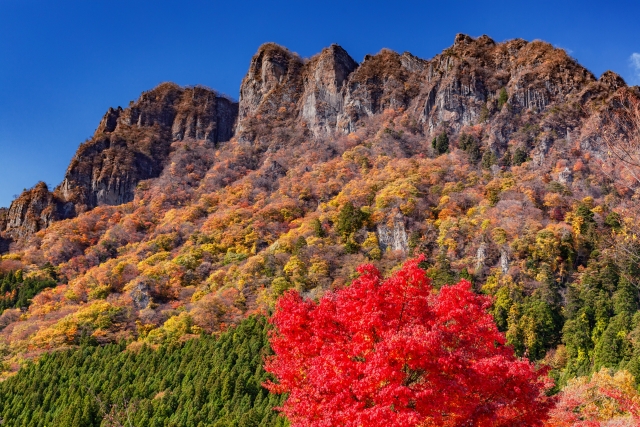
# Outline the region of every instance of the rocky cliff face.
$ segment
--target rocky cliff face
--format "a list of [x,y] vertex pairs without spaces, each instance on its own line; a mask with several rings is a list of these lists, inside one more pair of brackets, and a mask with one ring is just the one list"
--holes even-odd
[[357,69],[358,64],[339,45],[332,45],[310,60],[305,66],[305,72],[303,76],[304,91],[300,101],[300,116],[315,136],[330,134],[338,125],[339,116],[344,110],[344,91],[349,77],[353,71]]
[[402,216],[400,214],[394,218],[391,226],[388,224],[378,224],[376,229],[380,248],[383,252],[388,249],[394,251],[401,251],[404,253],[408,253],[409,248],[407,235],[404,222]]
[[351,75],[343,92],[345,109],[339,114],[340,121],[339,132],[351,132],[356,130],[359,121],[388,109],[394,109],[407,108],[413,99],[419,94],[420,86],[420,76],[426,62],[414,57],[407,53],[401,55],[388,50],[383,50],[378,54],[373,56],[367,55],[362,63],[355,72]]
[[344,92],[349,76],[356,70],[358,65],[343,48],[335,44],[325,49],[321,53],[306,61],[282,47],[269,43],[262,46],[252,60],[247,74],[243,80],[240,91],[240,106],[238,135],[245,139],[254,139],[256,135],[253,126],[256,118],[268,117],[273,124],[288,125],[292,123],[304,123],[315,137],[332,133],[337,127],[339,115],[344,111]]
[[29,235],[49,226],[51,223],[64,217],[64,205],[60,203],[50,191],[44,182],[41,182],[32,188],[23,192],[18,198],[13,201],[9,209],[0,214],[0,226],[2,226],[8,236],[15,238],[23,237]]
[[[0,230],[5,230],[7,223],[7,218],[8,208],[0,208]],[[0,253],[3,253],[9,250],[10,240],[2,237],[2,234],[0,234]]]
[[[380,113],[386,109],[405,109],[427,134],[444,127],[455,133],[465,127],[489,120],[493,122],[489,143],[496,152],[503,152],[511,134],[517,131],[512,117],[526,117],[539,114],[552,105],[558,107],[554,113],[537,119],[550,134],[565,135],[579,124],[580,112],[571,109],[571,102],[585,103],[625,85],[624,81],[609,71],[598,81],[590,72],[578,64],[563,51],[543,42],[528,42],[518,39],[498,44],[485,35],[476,39],[460,34],[455,38],[454,45],[430,60],[424,60],[407,53],[399,54],[385,49],[375,55],[367,55],[359,65],[339,46],[333,45],[306,62],[280,46],[269,44],[262,46],[252,60],[249,71],[242,83],[240,93],[239,135],[248,140],[255,139],[256,118],[268,118],[271,123],[266,130],[270,131],[277,125],[301,124],[315,136],[354,132],[362,120]],[[548,135],[542,137],[539,151],[544,152],[551,142]],[[499,99],[503,91],[507,101]]]
[[213,145],[228,140],[232,136],[238,105],[208,89],[199,87],[183,89],[176,85],[166,83],[142,95],[138,101],[126,109],[110,109],[102,120],[93,138],[81,146],[71,163],[57,193],[62,200],[73,202],[78,212],[101,204],[116,205],[132,201],[137,183],[142,180],[159,176],[170,151],[172,142],[188,138],[208,141]]
[[101,121],[93,137],[81,145],[69,166],[62,183],[51,193],[43,182],[25,192],[14,201],[9,209],[0,214],[0,231],[13,238],[24,237],[46,227],[53,221],[71,217],[101,204],[116,205],[132,201],[138,181],[160,176],[170,152],[172,142],[187,139],[206,140],[212,147],[221,142],[227,141],[233,136],[238,107],[237,103],[220,96],[216,92],[202,87],[182,88],[174,84],[166,83],[142,95],[139,100],[127,108],[109,109]]

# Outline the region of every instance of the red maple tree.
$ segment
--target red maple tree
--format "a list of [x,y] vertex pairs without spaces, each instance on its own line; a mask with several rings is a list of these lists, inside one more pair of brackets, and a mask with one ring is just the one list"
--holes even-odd
[[271,321],[275,327],[269,338],[275,354],[266,361],[266,369],[278,379],[265,385],[272,392],[289,394],[281,410],[294,426],[316,427],[345,426],[535,426],[542,425],[553,402],[543,394],[549,385],[544,371],[538,370],[528,361],[517,359],[487,311],[490,301],[487,297],[475,295],[467,281],[435,291],[425,273],[418,265],[424,258],[415,258],[385,281],[373,265],[364,265],[358,268],[360,275],[351,286],[326,294],[318,303],[303,299],[295,290],[284,294],[279,301]]

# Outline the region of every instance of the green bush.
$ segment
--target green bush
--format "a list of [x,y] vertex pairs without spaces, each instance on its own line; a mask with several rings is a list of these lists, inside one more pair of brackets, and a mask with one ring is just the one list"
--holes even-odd
[[509,98],[508,94],[505,88],[504,87],[500,90],[498,100],[498,109],[502,109],[502,108],[507,102]]

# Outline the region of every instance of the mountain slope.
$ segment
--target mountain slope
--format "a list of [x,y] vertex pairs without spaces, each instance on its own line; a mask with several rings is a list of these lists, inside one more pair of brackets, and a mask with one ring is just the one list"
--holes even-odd
[[285,425],[285,421],[271,408],[281,403],[281,398],[270,396],[260,385],[269,378],[262,368],[263,357],[268,353],[265,320],[252,318],[218,337],[206,337],[191,341],[182,346],[162,347],[155,350],[145,346],[136,352],[127,352],[122,344],[102,347],[85,346],[76,350],[54,353],[45,357],[37,364],[24,369],[16,376],[0,384],[0,419],[9,425],[90,426],[98,426],[104,422],[121,425],[131,421],[134,425],[157,426],[168,425],[197,425],[201,423],[214,426],[274,426]]
[[[635,366],[640,350],[628,333],[636,328],[637,295],[625,291],[629,268],[618,255],[620,233],[632,226],[632,180],[615,172],[600,130],[607,125],[605,112],[620,110],[620,99],[638,99],[638,92],[610,71],[597,79],[563,51],[543,42],[515,40],[497,44],[488,37],[457,36],[454,45],[430,60],[384,50],[358,64],[336,44],[306,61],[278,45],[266,44],[258,50],[241,85],[238,105],[204,88],[181,88],[168,83],[144,94],[132,107],[108,111],[92,139],[81,146],[62,184],[51,192],[40,184],[19,197],[0,218],[3,237],[14,242],[0,263],[2,270],[22,269],[27,277],[47,279],[46,262],[54,266],[61,284],[36,296],[27,310],[12,309],[0,314],[0,349],[7,371],[15,370],[22,359],[51,349],[76,345],[88,338],[101,344],[126,338],[160,344],[222,329],[252,313],[268,311],[282,291],[293,287],[312,298],[350,282],[359,263],[372,262],[387,272],[413,253],[427,254],[425,266],[437,287],[461,277],[472,279],[476,290],[495,296],[494,316],[518,354],[546,360],[566,376],[588,372],[596,366]],[[606,337],[624,336],[625,352],[605,356],[601,336],[613,324]],[[594,281],[594,273],[605,266],[610,273]],[[627,301],[616,309],[613,297]]]

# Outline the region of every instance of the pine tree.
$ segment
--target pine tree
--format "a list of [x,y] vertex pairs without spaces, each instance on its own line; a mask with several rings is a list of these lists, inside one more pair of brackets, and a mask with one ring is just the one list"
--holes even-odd
[[435,151],[436,155],[441,155],[447,153],[449,149],[449,140],[447,135],[445,131],[443,131],[436,137],[432,141],[432,147]]

